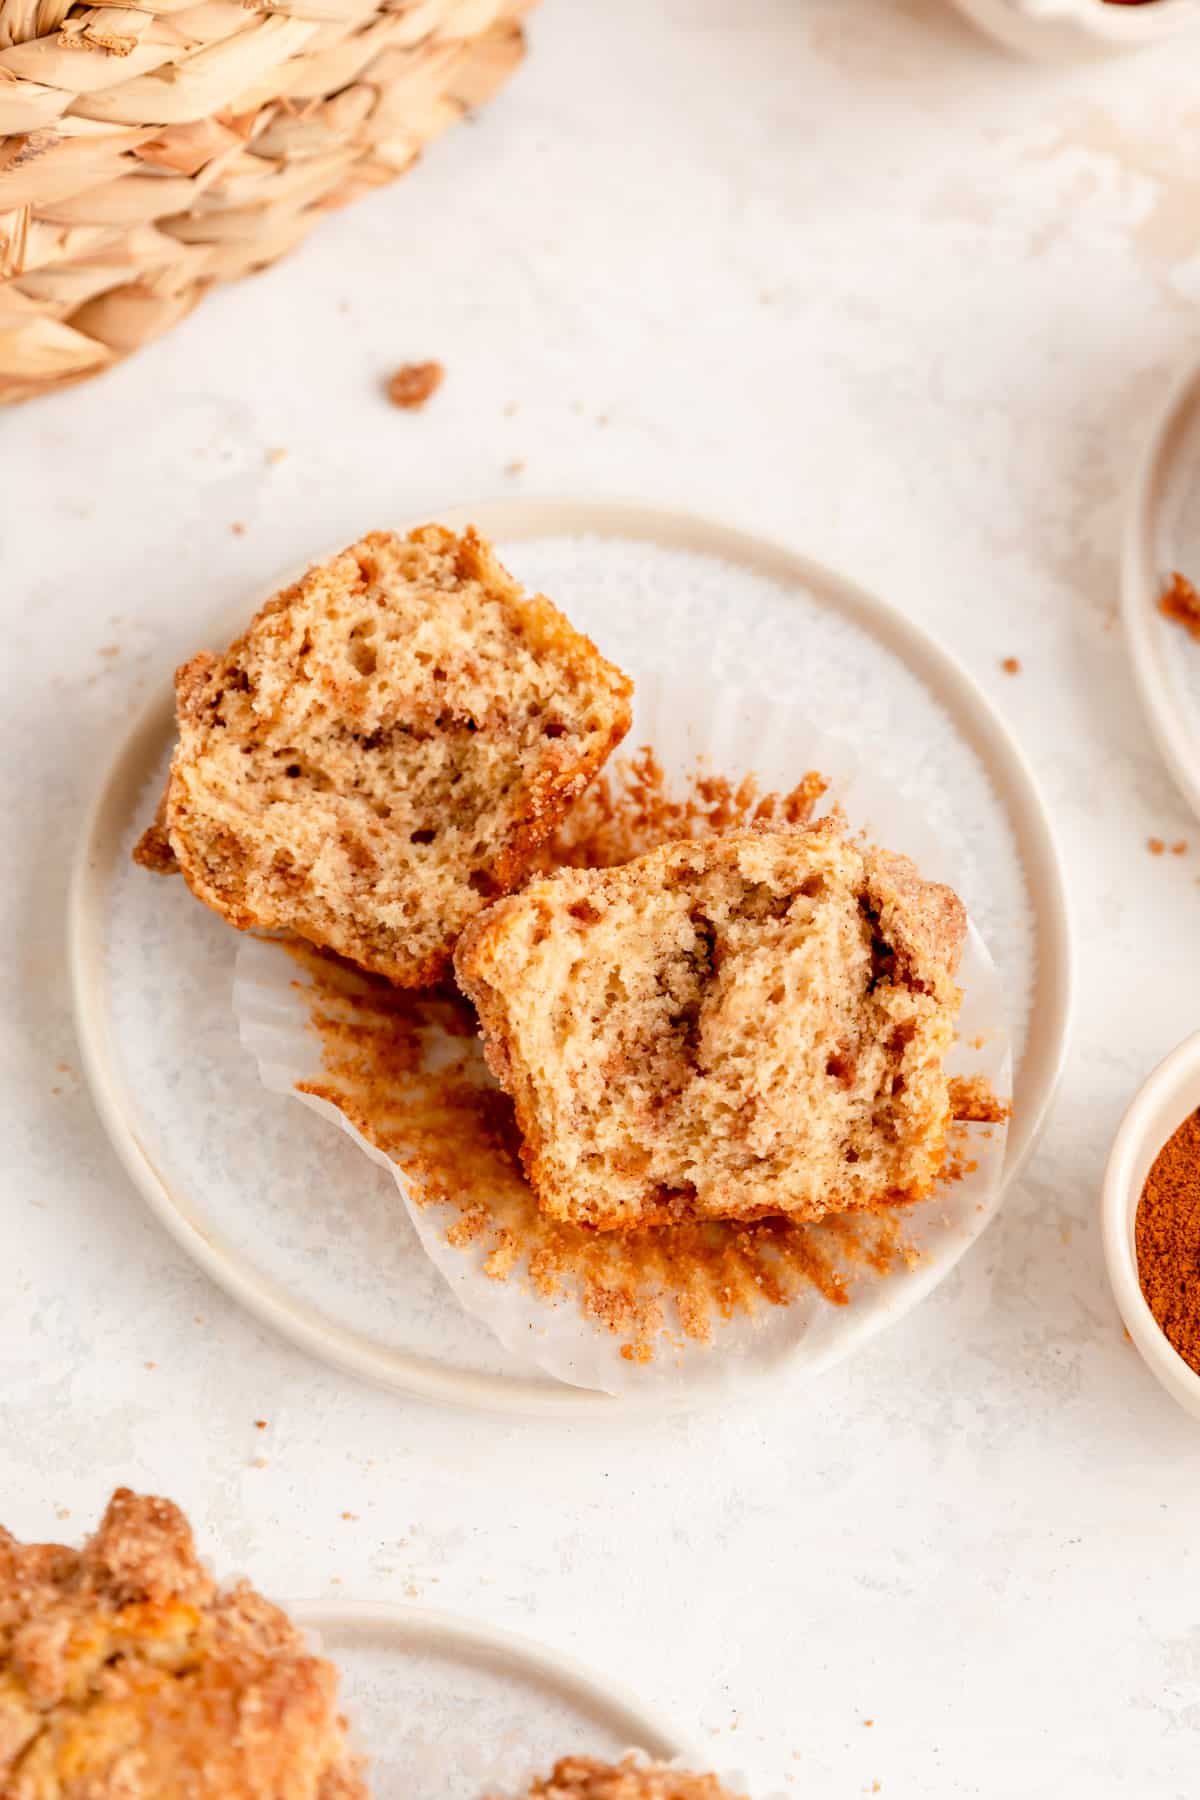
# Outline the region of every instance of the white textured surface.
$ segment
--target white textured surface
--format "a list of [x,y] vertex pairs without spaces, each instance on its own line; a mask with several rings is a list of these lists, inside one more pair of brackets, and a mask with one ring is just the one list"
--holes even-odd
[[[935,0],[554,0],[534,17],[531,65],[487,117],[437,148],[413,178],[330,221],[278,271],[211,298],[180,331],[110,378],[2,418],[5,648],[0,774],[3,790],[5,1299],[0,1318],[4,1514],[21,1533],[81,1531],[117,1479],[172,1490],[193,1512],[213,1556],[277,1590],[421,1598],[532,1631],[621,1673],[766,1789],[981,1800],[1179,1800],[1193,1793],[1200,1696],[1194,1529],[1200,1438],[1123,1340],[1100,1260],[1095,1197],[1108,1139],[1138,1078],[1194,1025],[1200,835],[1162,773],[1133,696],[1114,608],[1120,511],[1137,441],[1194,340],[1200,284],[1200,120],[1177,50],[1061,74],[1007,62]],[[1048,1138],[980,1248],[914,1317],[784,1410],[765,1395],[718,1418],[573,1428],[432,1412],[343,1380],[266,1337],[207,1284],[151,1221],[106,1147],[78,1081],[61,945],[65,874],[91,781],[128,714],[214,601],[367,524],[508,486],[677,502],[768,529],[891,596],[941,633],[999,698],[1041,776],[1069,855],[1083,956],[1077,1046]],[[441,355],[449,378],[426,414],[394,413],[373,386],[400,359]],[[1193,841],[1187,858],[1149,858],[1147,834]]]

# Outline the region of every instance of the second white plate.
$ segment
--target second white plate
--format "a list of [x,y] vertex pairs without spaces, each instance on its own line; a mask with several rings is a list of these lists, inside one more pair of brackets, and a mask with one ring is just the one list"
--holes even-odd
[[374,1800],[482,1800],[486,1794],[516,1794],[565,1755],[584,1754],[614,1760],[634,1748],[662,1761],[688,1755],[686,1748],[649,1706],[561,1654],[513,1634],[426,1609],[361,1603],[313,1602],[288,1607],[342,1674],[341,1692],[358,1749],[368,1755]]
[[[131,864],[129,850],[151,812],[173,737],[172,695],[165,677],[160,695],[116,755],[81,848],[71,907],[71,957],[81,1049],[100,1114],[124,1165],[162,1222],[217,1282],[294,1341],[342,1369],[430,1399],[523,1412],[596,1415],[618,1402],[532,1373],[459,1308],[402,1216],[389,1175],[368,1166],[349,1140],[287,1098],[265,1092],[239,1042],[229,992],[238,937],[175,881],[151,877]],[[714,640],[730,663],[766,671],[852,744],[865,764],[885,769],[922,809],[945,854],[940,874],[958,886],[1000,969],[1009,1003],[1016,1078],[1005,1176],[1019,1170],[1043,1123],[1066,1053],[1072,962],[1061,866],[1045,812],[1024,759],[988,701],[957,663],[900,613],[784,548],[698,519],[624,506],[522,502],[455,510],[442,516],[453,526],[475,521],[527,585],[544,587],[606,649],[635,668],[640,620],[673,605],[686,634]],[[193,645],[222,644],[264,596],[245,596],[230,617],[195,621]],[[847,1350],[859,1337],[848,1319]]]

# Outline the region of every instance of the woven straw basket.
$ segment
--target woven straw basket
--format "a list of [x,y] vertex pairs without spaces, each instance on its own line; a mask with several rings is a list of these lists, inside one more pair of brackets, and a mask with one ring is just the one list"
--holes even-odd
[[267,265],[295,245],[322,214],[403,173],[426,142],[492,93],[514,68],[524,50],[519,20],[532,0],[144,0],[92,8],[61,0],[0,0],[0,402],[21,399],[98,372],[179,321],[210,285]]

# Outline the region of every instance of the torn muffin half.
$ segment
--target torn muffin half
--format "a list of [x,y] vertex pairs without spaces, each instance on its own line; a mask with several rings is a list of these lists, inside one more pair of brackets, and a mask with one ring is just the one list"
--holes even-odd
[[456,939],[472,917],[519,881],[533,855],[629,728],[632,685],[545,597],[526,595],[479,536],[428,525],[404,537],[374,532],[269,601],[223,655],[199,654],[176,675],[178,742],[159,816],[140,841],[134,857],[156,873],[179,869],[193,892],[235,926],[292,933],[404,986],[430,986],[446,973]]
[[542,1209],[551,1216],[604,1230],[692,1219],[821,1218],[827,1214],[918,1200],[930,1193],[943,1161],[951,1109],[944,1064],[960,1000],[954,978],[966,926],[964,909],[951,889],[924,881],[908,859],[854,843],[832,816],[803,831],[743,831],[663,846],[622,867],[561,872],[491,906],[463,935],[454,960],[459,983],[478,1008],[490,1068],[514,1100],[525,1167]]

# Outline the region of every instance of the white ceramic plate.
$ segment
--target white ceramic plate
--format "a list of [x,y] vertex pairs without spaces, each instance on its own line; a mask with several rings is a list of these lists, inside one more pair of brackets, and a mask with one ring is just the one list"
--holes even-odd
[[290,1604],[289,1611],[342,1673],[341,1693],[357,1747],[369,1757],[374,1800],[482,1800],[487,1793],[516,1793],[563,1755],[578,1753],[614,1759],[634,1748],[660,1760],[691,1756],[669,1727],[637,1699],[561,1654],[509,1633],[423,1609],[371,1604],[323,1602]]
[[[102,1120],[129,1173],[159,1218],[202,1267],[261,1318],[336,1367],[429,1399],[514,1411],[593,1416],[618,1402],[532,1373],[457,1306],[403,1219],[389,1175],[371,1167],[346,1138],[287,1098],[264,1092],[239,1041],[229,994],[237,936],[176,882],[132,868],[128,850],[151,811],[173,736],[172,697],[165,670],[162,691],[120,748],[104,780],[80,850],[70,909],[70,953],[82,1056]],[[1061,867],[1047,818],[1026,762],[984,695],[956,662],[900,613],[783,547],[699,519],[616,504],[506,502],[443,513],[448,524],[478,523],[521,579],[544,587],[604,643],[604,611],[616,583],[647,609],[672,585],[694,610],[692,629],[718,633],[729,654],[784,675],[862,755],[910,790],[944,845],[962,893],[1005,980],[1015,1058],[1014,1104],[1005,1178],[1019,1171],[1044,1122],[1066,1051],[1073,965]],[[193,621],[188,645],[224,644],[262,597],[233,597],[225,618]],[[862,1336],[848,1319],[846,1350]]]
[[1100,0],[953,0],[962,12],[1009,49],[1037,60],[1062,62],[1140,49],[1200,26],[1200,6],[1196,0],[1153,0],[1152,4],[1136,6],[1106,5]]
[[1200,645],[1181,625],[1163,616],[1157,605],[1173,571],[1180,571],[1200,587],[1200,367],[1193,367],[1176,383],[1153,430],[1139,466],[1127,522],[1123,556],[1122,593],[1124,623],[1135,679],[1153,735],[1171,772],[1194,811],[1200,816]]

